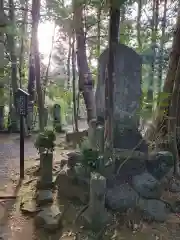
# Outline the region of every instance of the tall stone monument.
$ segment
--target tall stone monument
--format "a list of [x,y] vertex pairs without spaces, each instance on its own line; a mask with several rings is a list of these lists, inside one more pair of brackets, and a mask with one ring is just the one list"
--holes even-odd
[[[117,44],[115,48],[115,55],[114,53],[115,61],[114,94],[114,147],[124,149],[131,149],[135,148],[140,151],[147,152],[147,146],[143,140],[141,135],[138,130],[140,117],[138,111],[139,113],[141,102],[141,72],[142,64],[141,57],[132,49],[122,44]],[[97,118],[102,120],[105,116],[105,80],[107,72],[108,58],[108,49],[106,49],[101,55],[99,59],[99,77],[96,92],[96,108]],[[141,140],[141,144],[137,145]]]

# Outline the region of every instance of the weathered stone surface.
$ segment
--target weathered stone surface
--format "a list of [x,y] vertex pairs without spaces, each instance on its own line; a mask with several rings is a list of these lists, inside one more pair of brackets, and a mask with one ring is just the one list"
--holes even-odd
[[91,172],[90,189],[90,196],[89,205],[87,209],[84,213],[83,215],[87,223],[89,224],[90,228],[94,230],[94,231],[97,230],[101,229],[104,224],[108,221],[108,215],[107,211],[105,207],[105,203],[106,183],[106,178],[101,175],[97,173],[93,172],[92,174]]
[[176,213],[180,213],[180,201],[178,201],[180,200],[176,201],[171,204],[171,208],[172,212]]
[[90,178],[90,171],[81,164],[77,164],[74,168],[74,173],[78,183],[81,184],[89,184]]
[[84,131],[76,132],[67,132],[66,135],[66,140],[69,144],[70,142],[73,143],[73,145],[81,144],[84,138],[88,136],[88,131],[86,130],[82,130]]
[[[129,155],[127,152],[127,157],[125,158],[120,158],[122,157],[116,158],[115,163],[115,171],[117,172],[119,169],[118,175],[118,179],[122,179],[124,181],[129,181],[131,180],[133,176],[141,174],[144,172],[145,172],[146,168],[145,160],[143,158],[139,157],[130,157],[132,151],[129,150]],[[127,158],[128,156],[128,161],[127,161],[124,163],[123,163]],[[121,166],[123,167],[120,167]]]
[[159,200],[152,199],[148,200],[144,199],[141,199],[139,203],[139,207],[140,209],[143,213],[144,218],[148,220],[163,222],[167,220],[169,213],[170,215],[170,208],[163,202]]
[[[115,89],[114,98],[114,118],[118,120],[122,119],[126,116],[130,117],[134,116],[138,118],[138,116],[135,116],[137,110],[140,106],[141,88],[141,57],[132,49],[122,44],[117,44],[115,48],[115,82],[114,91]],[[105,84],[106,68],[108,61],[108,49],[106,49],[101,55],[99,59],[100,66],[98,83],[96,93],[96,106],[97,116],[104,117],[105,101],[104,103]]]
[[172,169],[174,162],[172,153],[171,153],[167,151],[160,151],[162,152],[158,152],[150,153],[149,156],[149,160],[147,161],[146,162],[147,169],[156,179],[161,180],[164,176],[168,174],[168,172]]
[[177,181],[172,182],[169,187],[169,191],[172,192],[176,193],[179,192],[180,192],[180,181],[176,180]]
[[106,199],[106,204],[109,208],[113,210],[124,211],[130,208],[137,206],[139,200],[139,196],[135,190],[131,188],[129,184],[121,184],[123,185],[116,186],[111,189],[109,189],[107,190]]
[[21,211],[23,211],[25,213],[34,213],[38,211],[36,204],[36,198],[35,200],[36,196],[35,194],[29,187],[29,191],[24,193],[21,199],[20,207]]
[[[139,114],[137,113],[140,107],[141,95],[141,73],[142,61],[140,56],[132,49],[122,44],[117,44],[115,47],[115,70],[114,93],[114,146],[117,148],[122,148],[131,149],[135,148],[139,142],[138,149],[143,152],[148,150],[147,144],[146,144],[138,130],[139,122]],[[108,49],[106,49],[101,55],[99,59],[99,77],[96,92],[96,109],[97,117],[98,121],[104,119],[105,113],[105,89],[106,69],[108,62]],[[118,140],[121,139],[121,141]]]
[[52,153],[46,154],[47,153],[42,153],[40,156],[41,160],[40,161],[40,180],[39,187],[45,189],[51,186],[52,186],[52,180],[53,164],[53,155]]
[[162,190],[160,182],[157,180],[151,175],[147,172],[145,172],[141,174],[133,177],[132,180],[132,184],[135,190],[139,193],[141,197],[150,198],[160,198],[161,194],[162,194]]
[[87,185],[83,186],[80,183],[79,185],[76,176],[75,177],[74,172],[70,172],[69,175],[65,170],[61,171],[57,177],[56,182],[57,187],[58,191],[58,195],[66,197],[72,200],[77,199],[75,200],[79,200],[84,203],[87,203],[89,192]]
[[68,159],[67,163],[68,167],[73,168],[77,163],[81,162],[82,156],[83,155],[79,152],[71,152],[67,154],[68,158]]
[[57,230],[59,227],[62,215],[62,213],[56,205],[51,205],[53,206],[44,207],[41,212],[39,212],[35,218],[35,222],[37,227],[41,227],[45,229],[45,230],[52,231]]
[[39,205],[50,203],[54,202],[53,201],[53,195],[51,190],[40,190],[38,193],[37,201]]
[[[124,123],[120,122],[122,121],[115,121],[114,124],[114,146],[115,148],[128,149],[134,149],[138,151],[145,152],[147,153],[148,151],[148,146],[146,142],[143,138],[141,134],[138,129],[134,123],[128,120],[124,120],[126,122]],[[121,142],[120,140],[121,138]]]

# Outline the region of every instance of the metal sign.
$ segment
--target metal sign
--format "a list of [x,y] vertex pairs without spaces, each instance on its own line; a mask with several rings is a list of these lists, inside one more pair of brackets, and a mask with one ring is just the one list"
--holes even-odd
[[29,94],[23,90],[19,88],[16,94],[16,101],[17,107],[16,105],[17,113],[21,116],[27,116],[28,112],[28,98]]

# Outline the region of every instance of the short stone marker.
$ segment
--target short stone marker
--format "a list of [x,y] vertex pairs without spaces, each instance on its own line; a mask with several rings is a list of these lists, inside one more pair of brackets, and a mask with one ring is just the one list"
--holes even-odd
[[91,173],[90,188],[90,196],[89,205],[88,209],[84,212],[84,217],[93,230],[98,230],[102,228],[102,225],[106,223],[108,219],[108,215],[107,211],[105,207],[105,203],[106,183],[106,179],[101,175],[97,173]]

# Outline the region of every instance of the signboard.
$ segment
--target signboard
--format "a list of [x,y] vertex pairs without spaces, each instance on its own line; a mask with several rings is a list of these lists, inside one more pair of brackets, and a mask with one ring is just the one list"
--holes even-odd
[[21,116],[27,116],[28,112],[28,98],[29,94],[23,90],[19,88],[18,87],[18,91],[17,91],[15,96],[16,98],[16,105],[17,113]]
[[25,118],[28,114],[28,98],[29,94],[20,88],[19,87],[15,95],[16,102],[16,106],[17,112],[20,116],[20,178],[23,179],[24,177],[24,116]]

